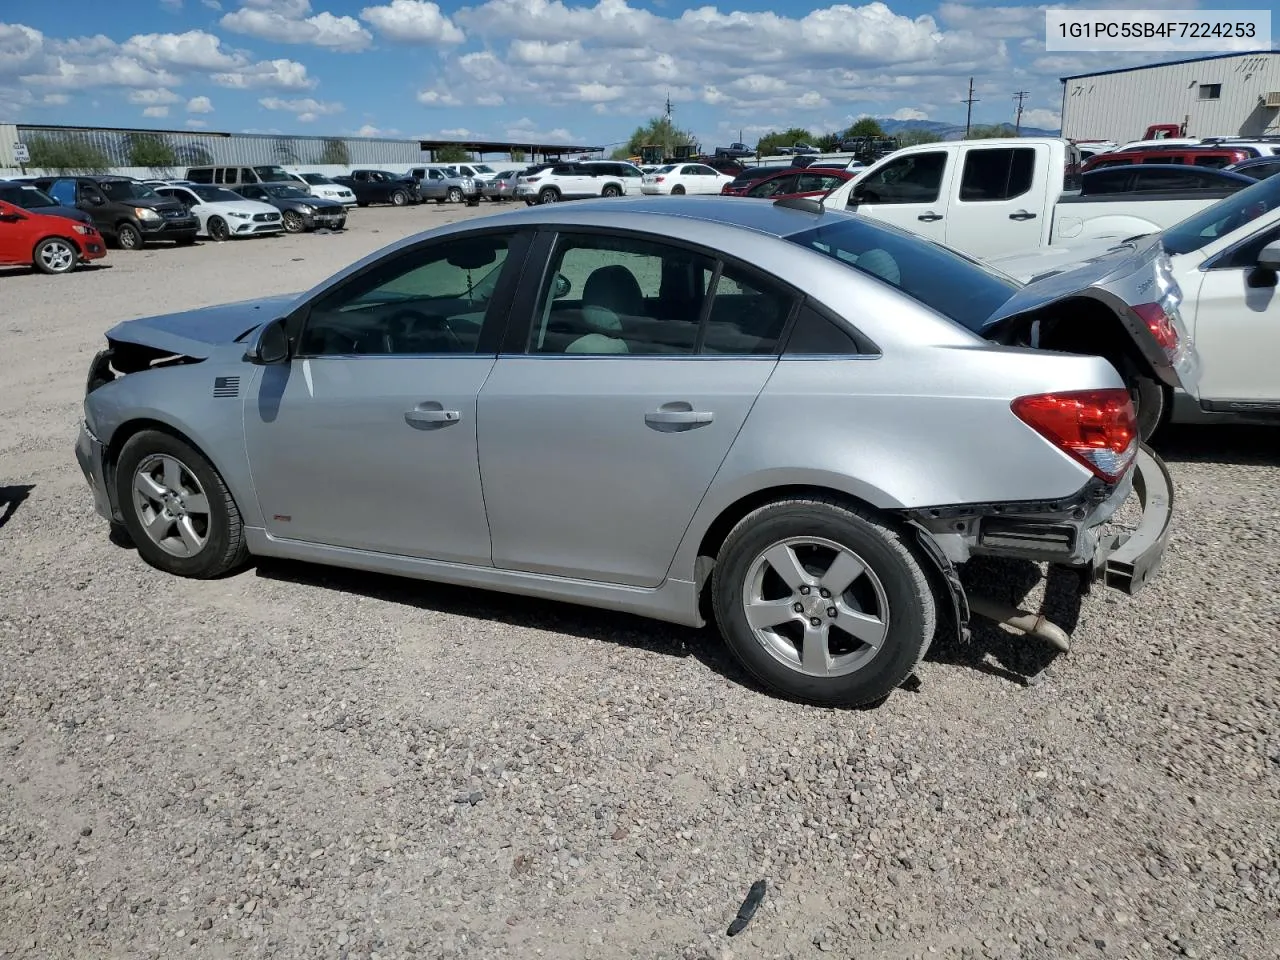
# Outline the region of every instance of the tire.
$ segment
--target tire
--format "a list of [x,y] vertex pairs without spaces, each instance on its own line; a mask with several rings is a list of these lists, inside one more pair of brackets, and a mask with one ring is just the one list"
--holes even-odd
[[[243,564],[248,556],[241,516],[232,496],[220,475],[204,456],[187,443],[165,432],[147,430],[130,437],[119,454],[115,472],[116,493],[127,531],[145,561],[156,568],[178,576],[200,579],[215,578]],[[179,498],[164,496],[165,492],[179,494]]]
[[555,203],[560,201],[560,195],[558,191],[553,188],[548,187],[541,190],[538,195],[537,202],[541,204]]
[[685,188],[681,185],[677,184],[672,188],[671,195],[684,195],[686,192]]
[[33,252],[33,264],[37,270],[45,274],[56,275],[66,274],[74,270],[80,259],[78,248],[70,241],[60,237],[49,237],[37,244]]
[[369,206],[369,201],[357,201],[357,206],[361,208],[365,208]]
[[617,197],[621,195],[621,189],[615,184],[606,184],[602,192],[602,197],[609,198]]
[[220,217],[215,216],[208,219],[206,227],[206,231],[210,239],[215,242],[222,242],[227,240],[231,235],[229,227],[225,220]]
[[189,246],[194,245],[197,241],[197,235],[193,233],[188,235],[183,235],[175,238],[175,244],[179,246]]
[[[765,685],[791,698],[827,706],[862,706],[885,698],[914,672],[933,640],[937,619],[935,600],[925,572],[907,540],[869,511],[826,498],[786,500],[762,506],[743,518],[731,531],[720,550],[712,577],[712,595],[717,623],[729,647],[747,671]],[[753,606],[774,614],[755,629],[748,620],[745,606],[747,597],[760,601]],[[788,575],[797,588],[789,587],[765,554],[797,561]],[[847,587],[823,598],[823,579],[832,574]],[[838,556],[846,571],[864,570],[848,581],[833,564]],[[816,620],[822,631],[812,636],[821,643],[803,642]],[[855,623],[862,640],[840,627]],[[813,652],[809,668],[804,663],[805,650]]]
[[141,232],[133,224],[126,222],[118,225],[116,229],[116,241],[119,247],[124,250],[137,250],[142,248],[143,242]]
[[293,210],[285,210],[282,215],[283,228],[286,233],[299,233],[305,231],[305,223],[302,216],[297,212]]
[[391,204],[395,206],[403,206],[407,205],[409,198],[407,193],[401,190],[397,190],[392,193],[390,200]]
[[1139,437],[1145,442],[1150,441],[1165,423],[1169,415],[1172,399],[1170,389],[1162,382],[1137,371],[1132,363],[1126,361],[1118,366],[1129,392],[1135,408]]
[[447,197],[447,201],[451,203],[457,203],[463,201],[463,195],[461,189],[458,187],[452,187],[448,189]]

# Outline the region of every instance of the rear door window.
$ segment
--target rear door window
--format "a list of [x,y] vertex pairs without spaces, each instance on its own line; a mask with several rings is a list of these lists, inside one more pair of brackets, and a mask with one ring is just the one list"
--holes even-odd
[[77,199],[77,184],[74,179],[64,178],[53,181],[47,192],[63,206],[75,206]]
[[965,202],[1002,201],[1022,196],[1030,191],[1034,175],[1035,163],[1035,148],[1019,148],[970,149],[966,152],[960,188],[960,200]]

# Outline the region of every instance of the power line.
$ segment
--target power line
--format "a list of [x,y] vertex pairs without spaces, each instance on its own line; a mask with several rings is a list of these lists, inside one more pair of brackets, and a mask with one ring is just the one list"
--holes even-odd
[[1020,136],[1021,117],[1023,112],[1023,104],[1025,100],[1030,94],[1026,91],[1019,91],[1014,94],[1014,98],[1017,102],[1017,109],[1015,125],[1015,136]]
[[969,137],[971,126],[972,105],[976,102],[980,102],[974,95],[974,81],[971,76],[969,79],[969,95],[967,100],[963,101],[968,105],[967,109],[966,120],[965,139]]

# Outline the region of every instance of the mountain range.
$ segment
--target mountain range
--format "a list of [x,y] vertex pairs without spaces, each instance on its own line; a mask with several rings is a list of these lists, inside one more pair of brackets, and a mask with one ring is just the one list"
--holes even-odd
[[[887,135],[898,135],[904,132],[921,130],[931,132],[945,139],[961,139],[965,131],[964,125],[940,121],[877,119],[880,125]],[[1038,136],[1055,137],[1060,135],[1060,129],[1049,130],[1024,125],[1021,129],[1021,136]],[[1003,124],[1012,137],[1014,129],[1012,124]],[[989,124],[975,124],[975,126],[989,126]]]

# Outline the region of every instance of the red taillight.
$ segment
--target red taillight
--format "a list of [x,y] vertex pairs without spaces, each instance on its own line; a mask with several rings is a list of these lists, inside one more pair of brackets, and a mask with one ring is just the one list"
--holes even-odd
[[654,182],[660,183],[664,181],[665,177],[663,176],[657,176],[654,178]]
[[522,178],[523,182],[529,183],[536,182],[541,179],[539,176],[528,177]]
[[1134,407],[1126,390],[1117,388],[1023,396],[1015,399],[1011,405],[1014,414],[1064,452],[1106,481],[1116,482],[1132,464],[1138,448],[1138,432]]
[[1148,303],[1139,305],[1133,307],[1134,312],[1141,318],[1162,349],[1171,356],[1177,351],[1179,343],[1178,333],[1172,319],[1160,303]]

